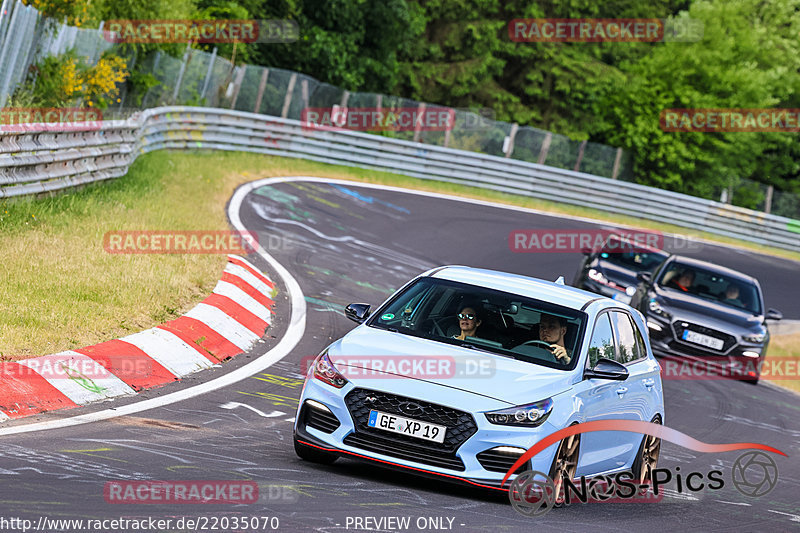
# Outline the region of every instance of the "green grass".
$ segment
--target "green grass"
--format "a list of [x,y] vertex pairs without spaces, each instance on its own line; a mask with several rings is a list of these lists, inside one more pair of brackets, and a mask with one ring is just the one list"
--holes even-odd
[[800,254],[755,245],[594,210],[452,184],[412,178],[389,173],[248,153],[159,151],[139,157],[125,177],[52,197],[0,200],[0,268],[4,281],[0,286],[0,359],[17,359],[86,346],[139,331],[175,317],[188,310],[211,291],[225,265],[225,255],[109,254],[103,250],[103,234],[113,230],[229,230],[224,208],[236,186],[259,178],[292,175],[310,175],[392,185],[523,206],[550,212],[586,217],[645,228],[696,236],[793,259],[800,259]]
[[[783,370],[783,376],[776,376],[772,378],[766,376],[762,378],[800,393],[800,376],[797,375],[800,370],[800,333],[789,334],[774,336],[770,339],[765,365],[776,370]],[[769,364],[770,360],[780,361],[783,366],[771,365]],[[793,361],[793,364],[787,365],[788,361]],[[794,377],[794,379],[786,379],[786,378]]]

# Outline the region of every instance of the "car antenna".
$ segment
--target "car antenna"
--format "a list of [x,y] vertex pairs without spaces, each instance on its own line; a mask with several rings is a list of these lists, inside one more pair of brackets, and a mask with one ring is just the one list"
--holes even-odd
[[559,276],[555,281],[556,284],[561,285],[565,285],[565,281],[563,276]]

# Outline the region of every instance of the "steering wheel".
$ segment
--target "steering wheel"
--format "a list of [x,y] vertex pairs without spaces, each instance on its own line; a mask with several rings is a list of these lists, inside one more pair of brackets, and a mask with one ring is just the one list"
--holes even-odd
[[433,322],[433,333],[436,333],[443,337],[446,337],[447,335],[439,324],[440,319],[434,319]]
[[543,345],[544,349],[548,350],[546,351],[551,351],[551,344],[547,342],[539,340],[530,340],[518,345],[520,346],[539,345]]

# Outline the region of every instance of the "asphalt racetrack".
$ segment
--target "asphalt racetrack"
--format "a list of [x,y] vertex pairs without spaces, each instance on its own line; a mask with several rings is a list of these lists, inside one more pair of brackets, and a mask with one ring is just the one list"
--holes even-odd
[[[666,497],[658,503],[613,503],[575,504],[532,519],[515,512],[504,496],[393,471],[346,459],[324,467],[298,460],[292,446],[292,422],[302,383],[303,361],[356,326],[345,318],[341,308],[352,301],[377,305],[409,279],[428,268],[449,263],[490,268],[555,280],[560,274],[570,283],[582,258],[579,253],[514,253],[509,249],[508,234],[517,229],[575,229],[604,227],[583,221],[397,191],[321,181],[277,180],[251,190],[237,208],[243,226],[258,233],[262,247],[296,279],[306,303],[305,329],[299,342],[284,358],[245,379],[184,400],[130,414],[74,426],[12,434],[0,430],[0,518],[59,519],[206,517],[205,526],[185,529],[215,531],[275,530],[280,531],[597,531],[654,531],[658,526],[705,531],[797,531],[800,527],[800,421],[798,396],[771,387],[724,380],[665,381],[666,425],[705,443],[759,442],[783,451],[788,457],[774,456],[779,475],[776,487],[763,497],[747,497],[731,486],[732,465],[742,452],[698,453],[665,441],[659,466],[685,473],[723,470],[726,485],[719,490],[679,491],[675,481],[667,485]],[[117,504],[103,497],[107,481],[147,480],[254,480],[260,486],[258,503],[233,505]],[[52,421],[112,409],[197,386],[241,368],[271,350],[291,328],[290,292],[281,276],[260,256],[252,260],[278,284],[274,324],[254,351],[172,386],[143,393],[135,398],[43,415],[3,425],[17,430],[27,424]],[[666,238],[666,248],[723,264],[759,277],[768,307],[780,309],[787,318],[800,318],[797,284],[798,263],[698,242],[688,251],[684,242]],[[230,527],[232,517],[269,517],[255,528]]]

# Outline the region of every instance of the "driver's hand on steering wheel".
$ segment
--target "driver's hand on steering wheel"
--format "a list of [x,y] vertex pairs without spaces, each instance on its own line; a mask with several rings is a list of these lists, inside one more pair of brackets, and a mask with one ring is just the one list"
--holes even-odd
[[561,360],[565,364],[570,364],[571,358],[567,353],[566,349],[564,347],[557,344],[550,344],[550,350],[554,355],[557,360]]

